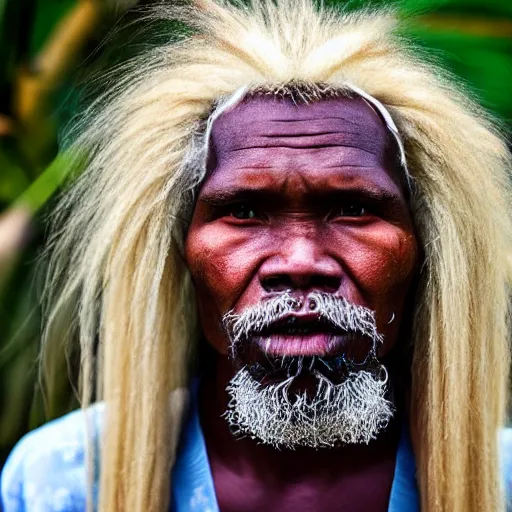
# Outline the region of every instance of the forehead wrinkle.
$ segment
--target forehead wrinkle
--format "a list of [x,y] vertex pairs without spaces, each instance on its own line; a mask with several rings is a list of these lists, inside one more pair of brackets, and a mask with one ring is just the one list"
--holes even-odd
[[360,152],[376,158],[383,157],[383,151],[377,151],[381,148],[369,142],[366,144],[358,144],[358,141],[353,138],[344,138],[319,136],[317,137],[305,136],[300,138],[294,139],[275,137],[268,139],[265,138],[254,140],[250,145],[230,148],[230,153],[235,153],[244,151],[272,149],[295,150],[303,150],[311,152],[318,150],[330,148],[340,150],[356,150]]
[[350,124],[359,125],[371,122],[384,126],[382,118],[367,101],[361,97],[347,98],[325,99],[306,104],[295,104],[289,100],[264,97],[247,97],[234,107],[220,115],[216,122],[222,119],[228,120],[233,117],[244,118],[251,123],[260,118],[285,123],[296,120],[310,121],[317,120],[341,119]]
[[[377,113],[363,100],[345,99],[319,101],[313,104],[297,106],[284,101],[278,102],[268,99],[257,98],[246,101],[220,116],[213,125],[211,136],[211,147],[219,157],[228,155],[230,151],[254,147],[277,146],[305,147],[309,146],[349,146],[380,153],[385,153],[388,146],[390,134]],[[333,109],[337,115],[332,114]]]
[[264,119],[251,117],[250,113],[241,111],[236,117],[232,112],[229,118],[219,118],[214,125],[212,132],[212,139],[216,142],[220,141],[236,147],[245,141],[260,138],[271,138],[275,137],[290,138],[299,138],[307,136],[315,136],[342,135],[359,140],[364,143],[370,141],[378,142],[380,146],[385,148],[389,133],[380,120],[374,119],[370,122],[364,123],[355,123],[340,117],[336,117],[309,119],[295,118],[285,122],[273,119],[271,111],[265,113]]
[[303,148],[323,146],[358,148],[363,151],[368,151],[382,155],[386,152],[387,140],[385,136],[373,127],[369,127],[365,130],[346,129],[344,125],[316,126],[308,123],[298,127],[296,123],[289,123],[289,129],[284,130],[271,121],[261,126],[254,126],[245,132],[242,126],[240,131],[229,135],[229,140],[220,151],[237,151],[243,149],[280,146],[294,148]]
[[384,159],[374,152],[355,147],[334,145],[336,146],[322,147],[292,148],[283,146],[270,147],[262,146],[233,150],[221,157],[211,175],[219,171],[228,172],[237,172],[241,169],[248,168],[269,168],[287,172],[288,170],[322,172],[327,169],[338,168],[342,173],[345,168],[382,168],[385,164]]
[[224,123],[219,123],[222,131],[222,124],[226,124],[231,125],[234,121],[242,128],[249,128],[256,133],[281,134],[310,134],[324,132],[331,132],[336,133],[344,131],[355,133],[367,132],[369,130],[376,134],[387,132],[386,128],[376,119],[369,122],[358,122],[342,115],[336,116],[321,116],[314,118],[304,118],[303,115],[285,120],[272,118],[272,112],[269,110],[267,118],[263,119],[250,117],[251,112],[240,112],[238,116],[230,119],[223,119]]
[[[343,175],[345,168],[375,170],[378,176],[396,172],[390,162],[391,135],[378,113],[364,100],[343,98],[332,100],[323,100],[307,105],[298,105],[272,98],[249,98],[228,111],[221,114],[212,126],[208,179],[219,172],[240,174],[241,168],[272,169],[284,173],[292,171],[307,171],[308,175],[324,172],[330,169]],[[378,181],[383,180],[377,176]]]
[[[251,123],[250,130],[252,136],[259,137],[294,137],[311,136],[333,134],[341,134],[362,135],[363,129],[365,136],[369,132],[375,136],[379,136],[379,131],[372,126],[358,127],[349,129],[342,123],[331,121],[322,123],[323,120],[307,122],[298,121],[294,120],[284,124],[270,120],[263,123]],[[248,135],[245,131],[240,130],[239,135]],[[248,126],[241,123],[239,124],[242,129]]]
[[300,119],[301,120],[288,118],[284,119],[273,119],[272,122],[277,123],[284,123],[282,124],[297,122],[302,122],[307,123],[320,120],[327,120],[325,121],[344,119],[347,123],[351,124],[358,125],[357,121],[348,117],[344,118],[343,116],[325,116],[316,116],[309,118],[305,117]]

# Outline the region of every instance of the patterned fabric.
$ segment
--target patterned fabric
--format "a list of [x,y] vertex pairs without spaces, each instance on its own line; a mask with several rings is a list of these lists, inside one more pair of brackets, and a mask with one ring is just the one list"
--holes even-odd
[[[75,411],[59,419],[55,420],[28,434],[18,443],[8,459],[2,472],[1,483],[1,493],[4,512],[48,512],[52,511],[73,512],[84,511],[86,507],[86,492],[85,451],[86,425],[96,426],[95,431],[100,428],[104,410],[104,405],[100,403],[88,408],[87,417],[81,410]],[[93,493],[97,494],[97,484],[95,484]]]
[[[1,493],[4,512],[81,512],[85,510],[86,483],[84,446],[86,417],[82,411],[75,411],[38,429],[24,437],[13,450],[2,472]],[[192,401],[173,473],[171,512],[219,512],[204,440],[199,421],[196,393],[191,392]],[[390,498],[389,512],[413,512],[420,510],[415,478],[415,463],[407,431],[405,427],[397,454],[395,473]],[[506,488],[512,496],[512,429],[508,429],[502,433],[503,460]],[[97,426],[96,432],[100,432],[104,409],[103,404],[96,404],[87,410],[87,421]],[[94,487],[95,498],[97,497],[97,482]]]

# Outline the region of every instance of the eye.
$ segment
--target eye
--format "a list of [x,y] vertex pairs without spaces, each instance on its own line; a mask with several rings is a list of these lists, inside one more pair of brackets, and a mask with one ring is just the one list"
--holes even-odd
[[259,216],[254,208],[249,205],[245,204],[241,204],[237,205],[232,205],[229,209],[229,214],[230,216],[239,220],[249,220],[259,218]]
[[344,205],[336,211],[337,216],[352,217],[358,217],[366,215],[366,209],[362,204],[357,202],[349,203]]

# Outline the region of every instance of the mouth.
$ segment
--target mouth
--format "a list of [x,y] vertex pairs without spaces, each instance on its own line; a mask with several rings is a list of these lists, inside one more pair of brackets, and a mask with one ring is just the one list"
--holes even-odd
[[335,357],[346,354],[355,362],[362,362],[373,347],[373,341],[358,333],[346,331],[321,318],[317,315],[291,315],[276,322],[254,334],[251,341],[266,355],[275,357],[304,356]]

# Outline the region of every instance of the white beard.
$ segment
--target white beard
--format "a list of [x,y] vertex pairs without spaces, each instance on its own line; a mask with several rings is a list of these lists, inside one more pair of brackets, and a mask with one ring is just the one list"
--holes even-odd
[[243,368],[232,378],[227,388],[231,398],[225,416],[232,431],[237,435],[245,435],[264,443],[280,448],[293,449],[299,447],[334,447],[341,444],[367,443],[376,438],[377,434],[386,428],[394,413],[394,405],[386,398],[388,389],[386,369],[382,367],[384,378],[380,380],[372,371],[352,371],[342,383],[336,384],[317,372],[317,387],[315,395],[311,397],[304,393],[290,396],[289,389],[295,377],[291,377],[277,384],[263,385],[253,378],[247,369]]

